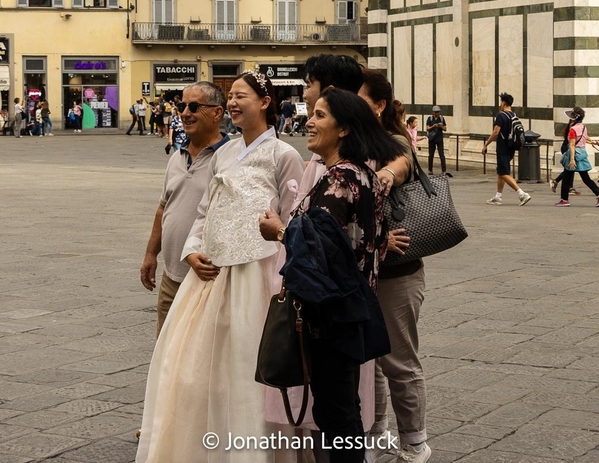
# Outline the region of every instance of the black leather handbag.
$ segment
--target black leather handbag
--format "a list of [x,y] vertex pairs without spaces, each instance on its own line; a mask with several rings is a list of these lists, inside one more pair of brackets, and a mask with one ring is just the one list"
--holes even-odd
[[414,181],[397,187],[393,187],[384,202],[383,208],[389,231],[404,227],[406,235],[410,237],[410,244],[403,255],[388,250],[383,266],[393,266],[403,264],[450,249],[458,244],[468,236],[453,203],[446,174],[428,177],[422,169],[415,154],[414,161],[417,170]]
[[[259,347],[256,367],[255,380],[264,385],[281,389],[285,410],[289,423],[293,426],[299,426],[304,418],[308,401],[310,377],[309,372],[309,358],[306,354],[304,346],[305,342],[304,322],[301,315],[302,303],[284,288],[284,280],[280,292],[272,296]],[[301,409],[297,419],[294,420],[287,392],[287,387],[304,386]]]

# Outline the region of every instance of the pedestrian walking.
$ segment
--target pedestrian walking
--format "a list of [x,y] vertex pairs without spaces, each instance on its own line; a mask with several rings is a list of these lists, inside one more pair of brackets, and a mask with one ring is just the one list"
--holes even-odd
[[418,142],[428,138],[425,136],[418,136],[418,128],[419,122],[417,116],[410,116],[407,120],[407,129],[410,135],[410,140],[412,145],[412,149],[415,154],[419,149],[417,145]]
[[[292,125],[294,109],[291,103],[291,97],[287,97],[284,102],[282,106],[282,116],[284,119],[284,123],[282,129],[279,131],[282,133],[292,133],[293,129]],[[286,132],[287,127],[289,130],[289,132]]]
[[568,133],[569,148],[563,155],[561,161],[565,169],[561,187],[561,200],[554,205],[558,207],[570,207],[569,190],[572,183],[575,172],[578,172],[585,185],[594,193],[597,198],[595,206],[599,207],[599,186],[591,180],[588,173],[593,168],[588,159],[588,154],[586,150],[586,143],[596,144],[588,134],[587,129],[583,123],[585,112],[582,108],[576,106],[571,110],[565,112],[566,116],[570,119],[571,123]]
[[441,164],[442,173],[446,173],[446,161],[444,153],[444,145],[443,134],[447,129],[446,123],[444,118],[441,114],[441,108],[435,104],[432,109],[433,114],[427,118],[426,125],[426,129],[428,133],[428,148],[429,152],[428,163],[428,171],[429,175],[433,175],[433,165],[435,150],[438,151]]
[[138,114],[139,100],[138,100],[129,108],[129,112],[132,118],[132,121],[127,131],[126,130],[126,135],[131,135],[131,132],[136,125],[138,125]]
[[512,111],[513,97],[506,93],[501,93],[500,96],[499,112],[496,116],[494,122],[494,130],[485,142],[481,153],[486,155],[488,146],[496,139],[497,179],[497,192],[493,198],[487,200],[487,204],[494,205],[503,205],[502,195],[505,184],[512,188],[519,195],[519,206],[523,206],[531,200],[531,196],[520,188],[515,179],[511,176],[510,171],[511,162],[515,154],[515,149],[509,147],[507,142],[512,128],[512,118],[516,114]]
[[78,103],[77,99],[73,101],[73,106],[72,110],[75,118],[74,120],[75,126],[74,132],[77,133],[81,133],[82,125],[82,121],[83,111],[82,106]]

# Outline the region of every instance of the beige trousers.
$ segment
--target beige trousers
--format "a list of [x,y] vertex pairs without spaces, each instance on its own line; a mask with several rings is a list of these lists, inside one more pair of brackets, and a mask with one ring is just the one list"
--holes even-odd
[[383,431],[387,420],[387,399],[386,382],[388,382],[391,402],[396,416],[401,445],[416,444],[426,441],[427,435],[425,423],[426,401],[426,390],[423,370],[418,355],[419,340],[417,326],[420,308],[424,299],[425,280],[423,266],[418,271],[411,275],[387,279],[379,279],[377,292],[391,343],[391,353],[378,359],[376,363],[375,386],[375,424],[372,431]]
[[159,291],[157,307],[157,337],[159,335],[170,308],[181,283],[176,282],[169,278],[164,271],[162,277]]

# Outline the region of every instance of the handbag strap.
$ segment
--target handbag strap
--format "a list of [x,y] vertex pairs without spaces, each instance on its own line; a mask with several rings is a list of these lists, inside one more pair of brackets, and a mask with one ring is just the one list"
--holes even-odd
[[[287,389],[285,388],[280,389],[282,394],[286,414],[289,424],[295,427],[299,426],[303,421],[307,409],[309,393],[309,385],[310,381],[309,374],[304,347],[303,324],[303,320],[300,313],[302,307],[301,302],[294,300],[293,305],[296,312],[296,324],[295,326],[298,337],[302,362],[303,377],[304,381],[302,402],[299,414],[297,419],[294,420]],[[282,290],[284,293],[284,285]]]
[[416,175],[418,179],[422,185],[425,191],[429,198],[433,195],[437,196],[437,192],[436,192],[427,175],[422,168],[418,160],[417,156],[414,156],[414,161],[417,168],[417,172]]

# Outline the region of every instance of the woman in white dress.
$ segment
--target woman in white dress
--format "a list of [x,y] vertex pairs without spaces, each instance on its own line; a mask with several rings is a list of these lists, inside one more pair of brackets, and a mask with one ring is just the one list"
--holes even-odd
[[[289,215],[294,197],[293,186],[299,183],[305,165],[294,148],[278,139],[275,131],[276,115],[272,84],[263,74],[247,70],[235,80],[229,94],[227,106],[235,126],[243,128],[243,137],[226,144],[215,153],[210,168],[213,176],[208,191],[198,207],[199,215],[191,231],[182,255],[192,267],[179,289],[156,345],[149,372],[141,434],[136,463],[272,463],[276,459],[271,443],[260,449],[260,437],[271,437],[275,427],[264,420],[265,387],[254,381],[257,351],[275,278],[278,244],[262,240],[257,222],[265,209],[272,209],[285,217]],[[277,453],[277,463],[293,456],[292,450]],[[230,438],[236,438],[241,449],[228,449]]]

